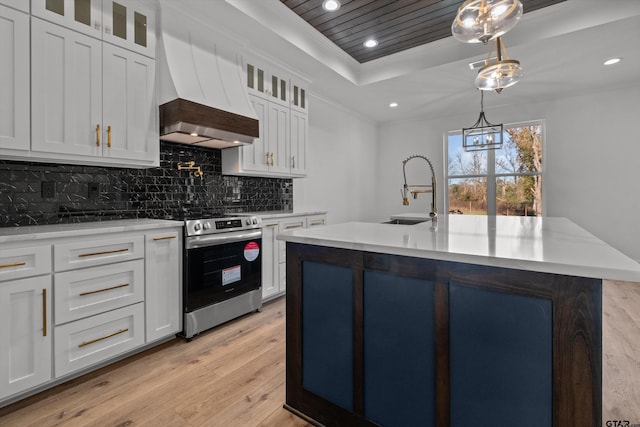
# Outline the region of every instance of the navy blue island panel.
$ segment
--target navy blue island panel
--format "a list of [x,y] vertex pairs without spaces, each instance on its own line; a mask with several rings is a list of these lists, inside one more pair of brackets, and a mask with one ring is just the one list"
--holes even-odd
[[302,265],[303,278],[302,293],[303,310],[302,315],[302,383],[303,388],[351,412],[354,408],[353,369],[353,341],[354,297],[352,269],[328,264],[306,261]]
[[450,316],[450,393],[451,427],[486,427],[501,426],[540,427],[552,427],[552,302],[548,299],[522,296],[475,287],[468,287],[452,281],[449,288]]
[[364,276],[364,417],[386,427],[422,426],[427,427],[435,425],[434,330],[434,282],[379,272],[365,271]]

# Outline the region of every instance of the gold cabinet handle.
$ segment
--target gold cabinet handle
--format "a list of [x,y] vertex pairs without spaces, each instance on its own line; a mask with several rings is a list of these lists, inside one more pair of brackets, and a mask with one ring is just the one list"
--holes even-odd
[[174,235],[172,236],[154,237],[153,239],[154,241],[158,241],[172,239],[176,238],[177,236]]
[[269,166],[270,164],[270,153],[267,152],[266,155],[266,165]]
[[0,269],[2,268],[6,268],[22,266],[26,265],[26,262],[20,262],[16,263],[12,263],[8,264],[0,265]]
[[47,303],[46,288],[43,288],[42,297],[43,317],[43,337],[47,337],[47,312],[46,307]]
[[79,254],[78,257],[87,257],[103,255],[111,254],[115,253],[126,252],[130,249],[127,248],[122,248],[124,249],[120,249],[108,251],[99,252],[91,253]]
[[99,123],[96,127],[96,146],[100,147],[100,125]]
[[107,134],[108,140],[107,144],[108,148],[111,148],[112,144],[112,140],[111,136],[112,136],[111,130],[111,126],[109,125],[107,129]]
[[276,223],[274,224],[268,224],[264,225],[264,227],[268,227],[271,228],[276,227],[279,225]]
[[300,224],[296,225],[290,225],[285,227],[285,229],[293,229],[302,228],[302,225]]
[[83,342],[77,346],[80,348],[93,344],[100,341],[105,340],[114,336],[127,332],[130,329],[126,328],[125,328],[111,334],[95,339],[89,341]]
[[311,226],[323,225],[325,224],[325,220],[324,219],[322,220],[312,221],[311,224]]
[[127,282],[126,284],[122,284],[111,287],[93,291],[89,291],[80,293],[79,296],[85,296],[99,293],[108,291],[125,287],[128,287],[129,285]]
[[295,156],[292,156],[292,168],[293,168],[297,167],[295,165]]

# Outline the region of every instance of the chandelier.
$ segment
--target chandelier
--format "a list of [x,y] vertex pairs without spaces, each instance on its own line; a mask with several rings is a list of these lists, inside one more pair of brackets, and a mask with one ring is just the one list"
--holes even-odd
[[503,124],[496,125],[489,122],[486,118],[483,109],[483,102],[484,92],[480,90],[481,96],[481,111],[478,119],[470,128],[463,128],[463,149],[466,151],[476,151],[496,149],[502,148],[503,142]]
[[[501,37],[497,37],[495,40],[497,54],[495,60],[488,59],[486,65],[480,69],[475,79],[475,86],[481,90],[495,90],[498,94],[505,88],[509,87],[515,84],[525,75],[519,61],[509,59],[508,53],[503,45]],[[492,50],[489,53],[489,58],[491,58]]]
[[518,22],[523,12],[522,3],[518,0],[466,0],[459,8],[451,28],[453,36],[460,41],[467,43],[476,43],[481,42],[485,44],[489,41],[501,36],[515,26]]

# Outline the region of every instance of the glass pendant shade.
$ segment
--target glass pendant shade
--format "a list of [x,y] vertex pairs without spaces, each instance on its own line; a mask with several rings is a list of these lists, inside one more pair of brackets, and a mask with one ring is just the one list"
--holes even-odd
[[[507,52],[502,43],[501,38],[496,38],[496,44],[497,56],[493,61],[489,60],[485,66],[480,69],[475,79],[475,86],[481,90],[495,90],[498,94],[505,88],[509,87],[517,83],[524,75],[524,71],[519,61],[509,59]],[[492,51],[489,51],[489,57],[491,57]]]
[[524,76],[524,72],[518,60],[503,60],[486,66],[479,70],[478,74],[475,79],[475,86],[481,90],[494,90],[499,93],[505,88],[509,87],[515,84]]
[[503,124],[491,124],[486,118],[483,109],[483,98],[484,92],[481,92],[481,111],[478,120],[470,128],[463,128],[463,149],[466,151],[476,151],[496,149],[502,148],[503,142]]
[[466,0],[460,7],[451,27],[452,34],[457,40],[468,43],[485,43],[503,35],[517,24],[523,13],[523,8],[522,3],[518,0]]

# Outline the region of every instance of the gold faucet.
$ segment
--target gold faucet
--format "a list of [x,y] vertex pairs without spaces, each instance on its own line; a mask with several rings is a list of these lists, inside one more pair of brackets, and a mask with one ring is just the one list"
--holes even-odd
[[[403,205],[409,205],[409,193],[415,199],[417,199],[418,195],[422,193],[432,193],[431,211],[429,214],[433,221],[437,221],[437,210],[436,189],[437,187],[436,178],[433,166],[429,159],[421,155],[412,155],[403,161],[403,166],[404,186],[401,192],[403,200]],[[427,162],[431,173],[431,184],[419,184],[411,185],[407,184],[406,171],[406,163],[413,158],[421,158]]]
[[195,162],[194,161],[190,161],[188,162],[179,162],[177,166],[178,171],[179,170],[194,170],[193,175],[197,177],[200,177],[201,181],[203,178],[203,173],[200,166],[195,166]]

